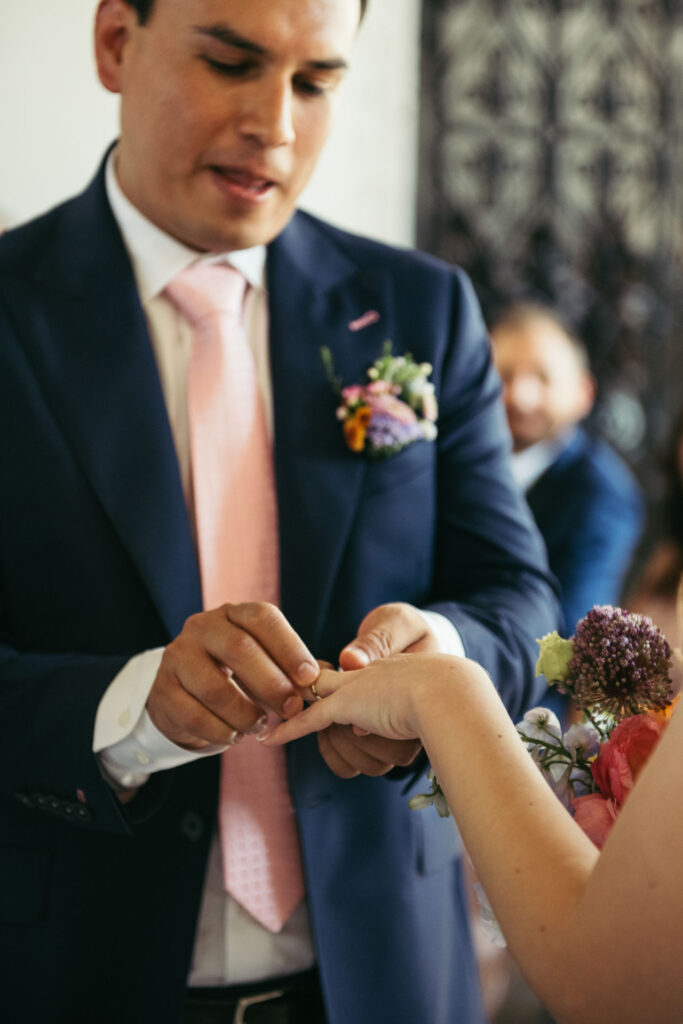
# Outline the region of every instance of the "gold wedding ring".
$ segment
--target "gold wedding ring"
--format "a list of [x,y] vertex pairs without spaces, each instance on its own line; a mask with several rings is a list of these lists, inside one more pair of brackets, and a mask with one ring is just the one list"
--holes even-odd
[[317,691],[315,683],[313,683],[309,688],[314,700],[318,701],[322,699],[322,697]]

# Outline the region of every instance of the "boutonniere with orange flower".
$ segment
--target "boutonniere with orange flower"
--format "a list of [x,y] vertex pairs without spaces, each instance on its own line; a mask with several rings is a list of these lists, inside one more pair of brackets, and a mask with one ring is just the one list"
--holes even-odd
[[392,343],[387,340],[381,355],[368,370],[368,383],[343,387],[335,375],[331,351],[325,347],[321,351],[328,378],[339,399],[337,417],[341,423],[345,441],[351,451],[364,454],[371,458],[384,458],[395,454],[407,446],[419,440],[433,441],[437,435],[438,408],[433,385],[428,379],[433,369],[429,363],[416,363],[410,354],[392,356]]

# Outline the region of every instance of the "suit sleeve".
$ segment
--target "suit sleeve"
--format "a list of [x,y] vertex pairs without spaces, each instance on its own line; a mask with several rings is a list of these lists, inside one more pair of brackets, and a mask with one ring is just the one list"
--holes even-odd
[[[109,558],[120,574],[108,579],[102,561],[87,548],[91,524],[101,519],[95,500],[72,457],[19,344],[12,321],[0,307],[0,430],[5,439],[0,456],[0,477],[3,482],[0,503],[0,794],[13,803],[67,820],[80,828],[102,828],[124,833],[154,810],[166,784],[159,778],[124,811],[100,772],[92,745],[96,711],[105,690],[132,653],[143,646],[139,638],[125,635],[120,608],[130,606],[133,623],[143,624],[150,616],[125,580],[131,578],[130,569],[120,557]],[[110,635],[105,645],[98,646],[94,634],[104,626]],[[164,642],[159,627],[155,626],[157,642]]]
[[510,440],[501,399],[501,384],[492,364],[490,346],[479,307],[468,279],[460,272],[455,275],[452,297],[450,341],[442,366],[438,452],[438,515],[433,596],[429,607],[447,616],[459,631],[467,655],[482,664],[492,678],[513,718],[540,696],[542,688],[535,676],[538,637],[558,626],[558,599],[555,585],[549,573],[543,544],[527,507],[513,479],[510,466]]
[[92,749],[93,725],[100,697],[126,659],[57,654],[53,655],[20,653],[4,645],[0,649],[0,738],[0,788],[4,796],[26,807],[70,820],[79,828],[99,828],[127,834],[135,822],[143,820],[152,812],[166,787],[161,777],[131,805],[124,809],[103,777]]
[[625,576],[642,531],[644,511],[642,500],[635,486],[616,489],[594,474],[576,483],[580,490],[580,498],[571,523],[564,533],[562,545],[550,545],[550,555],[554,570],[562,589],[562,608],[567,635],[573,633],[577,622],[596,604],[616,604],[620,598]]

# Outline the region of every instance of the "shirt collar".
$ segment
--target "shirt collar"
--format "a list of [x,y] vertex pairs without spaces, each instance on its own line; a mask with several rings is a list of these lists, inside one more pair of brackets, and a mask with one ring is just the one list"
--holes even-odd
[[121,189],[116,176],[114,162],[116,149],[108,157],[105,177],[107,196],[130,258],[141,299],[144,304],[161,293],[175,276],[194,262],[228,262],[241,272],[253,288],[264,288],[266,248],[261,245],[238,251],[218,253],[199,253],[173,238],[150,221],[130,202]]
[[512,462],[513,475],[520,489],[526,492],[533,486],[569,445],[575,434],[575,429],[572,428],[553,440],[539,442],[521,451],[513,453]]

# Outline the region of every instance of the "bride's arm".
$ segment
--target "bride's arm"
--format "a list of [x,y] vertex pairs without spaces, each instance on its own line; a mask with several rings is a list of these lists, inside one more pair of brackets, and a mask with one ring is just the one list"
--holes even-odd
[[337,674],[323,672],[315,687],[320,694],[335,692],[277,730],[276,739],[289,739],[337,721],[396,738],[420,735],[474,864],[511,949],[534,989],[560,1024],[600,1024],[618,1020],[620,1024],[656,1024],[683,1020],[683,987],[679,979],[683,947],[683,753],[683,717],[676,714],[613,829],[601,856],[559,803],[529,757],[486,674],[471,662],[438,655],[410,655],[373,664],[360,672]]

